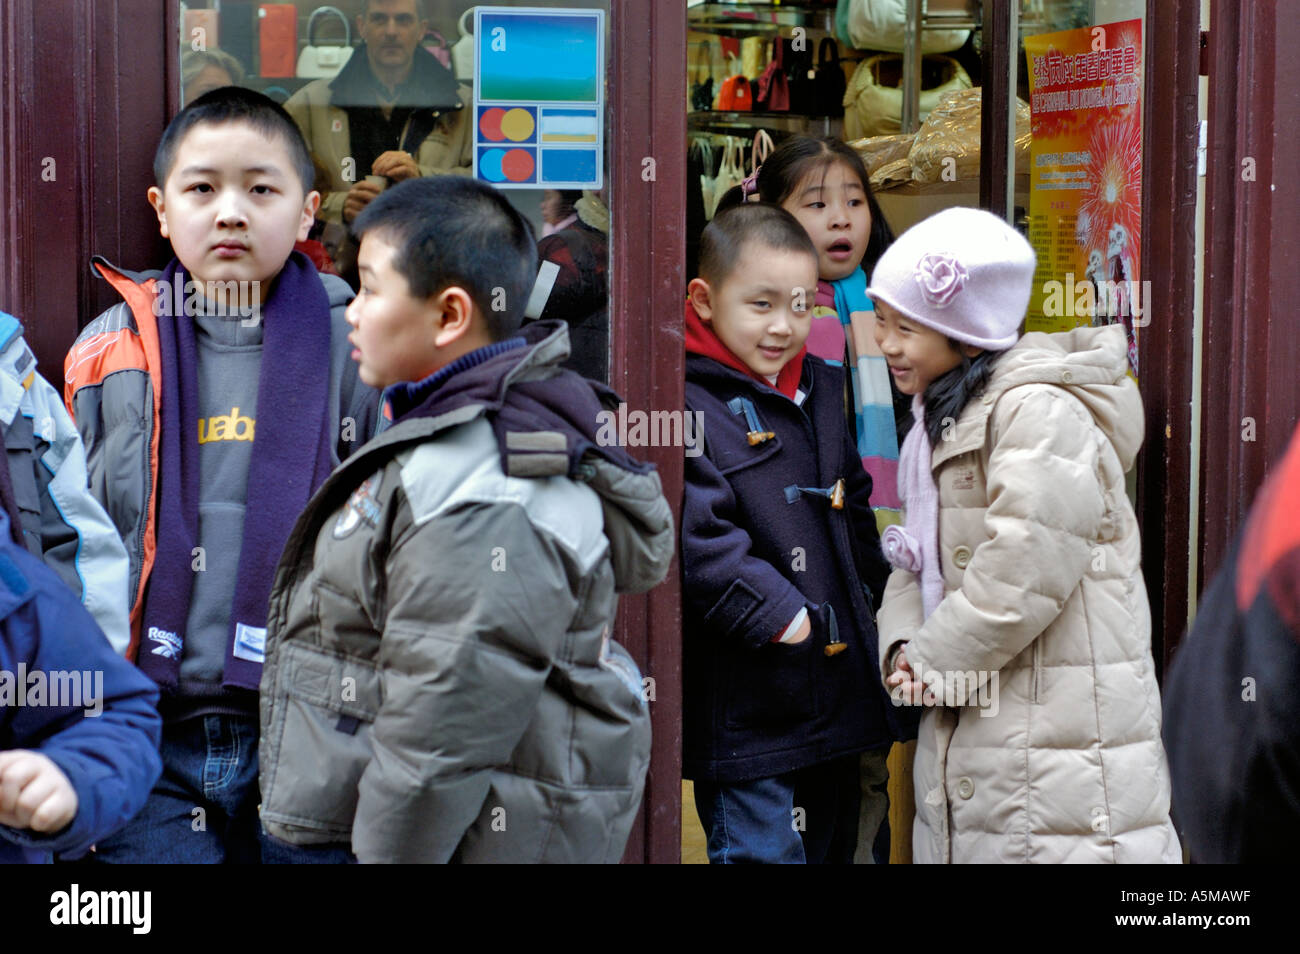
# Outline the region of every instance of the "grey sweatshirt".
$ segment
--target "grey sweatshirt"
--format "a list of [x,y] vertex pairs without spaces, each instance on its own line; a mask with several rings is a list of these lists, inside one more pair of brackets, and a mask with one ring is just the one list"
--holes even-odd
[[[197,316],[197,341],[199,421],[192,423],[199,440],[199,498],[198,553],[194,559],[195,576],[187,619],[177,698],[166,707],[169,721],[217,712],[257,714],[256,699],[249,692],[224,690],[222,682],[230,624],[230,612],[237,579],[246,503],[250,489],[247,484],[256,427],[263,333],[261,322],[245,327],[237,317]],[[352,290],[339,278],[321,275],[331,299],[330,405],[334,408],[332,462],[335,466],[373,435],[378,417],[378,392],[359,381],[346,336],[349,330],[343,315]]]

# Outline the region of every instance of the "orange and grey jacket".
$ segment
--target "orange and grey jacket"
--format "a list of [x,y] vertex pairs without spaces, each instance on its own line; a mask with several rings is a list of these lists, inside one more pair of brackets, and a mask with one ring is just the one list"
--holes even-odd
[[[131,635],[126,657],[135,660],[140,642],[145,590],[153,567],[157,540],[157,504],[161,420],[159,402],[163,381],[157,319],[154,308],[157,281],[162,272],[128,272],[97,256],[92,264],[125,300],[105,311],[82,330],[64,361],[64,400],[84,443],[91,492],[107,511],[128,553]],[[353,421],[350,429],[335,434],[334,464],[370,438],[377,420],[377,392],[365,387],[344,387],[344,377],[356,378],[342,341],[349,330],[342,314],[353,295],[349,286],[336,276],[321,275],[331,306],[331,405],[341,409],[336,421]]]

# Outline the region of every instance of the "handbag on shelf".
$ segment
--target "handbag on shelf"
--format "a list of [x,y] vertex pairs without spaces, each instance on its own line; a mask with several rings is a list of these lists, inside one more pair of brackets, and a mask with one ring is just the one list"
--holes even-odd
[[741,65],[740,72],[748,78],[755,79],[763,73],[768,61],[768,42],[766,38],[761,36],[750,36],[740,41],[740,57]]
[[715,109],[722,111],[751,111],[753,107],[752,96],[748,79],[743,74],[734,73],[725,78],[718,93]]
[[713,167],[713,148],[711,142],[706,138],[692,141],[691,150],[697,153],[701,165],[700,182],[700,188],[704,201],[704,206],[706,221],[711,211],[711,207],[716,185],[716,173]]
[[718,204],[728,191],[737,186],[742,184],[745,178],[743,147],[742,141],[735,139],[729,139],[723,153],[722,161],[715,180],[712,201],[708,202],[706,197],[706,213],[711,220]]
[[[703,41],[697,49],[696,64],[697,69],[696,76],[692,84],[690,96],[692,109],[698,111],[706,111],[712,108],[714,97],[713,87],[714,83],[711,49],[711,42]],[[701,77],[700,62],[701,58],[705,61],[704,69],[708,74]]]
[[470,25],[474,16],[474,6],[463,12],[458,21],[459,36],[451,50],[451,57],[455,79],[466,82],[474,79],[476,51],[474,37]]
[[771,153],[774,147],[770,134],[765,130],[761,129],[755,133],[752,146],[749,169],[749,174],[754,174]]
[[420,43],[425,50],[435,56],[443,66],[450,70],[452,69],[451,56],[451,46],[439,30],[429,27]]
[[814,64],[812,51],[805,44],[803,50],[796,50],[794,39],[787,39],[782,41],[784,48],[783,53],[789,92],[789,112],[801,115],[818,115],[818,108]]
[[258,6],[258,29],[259,75],[268,78],[286,78],[295,76],[297,41],[297,8],[291,3],[264,4]]
[[757,81],[753,97],[755,110],[767,112],[788,112],[790,108],[790,92],[783,61],[784,44],[780,36],[775,36],[773,42],[773,57]]
[[[905,0],[839,0],[835,16],[837,33],[853,48],[903,53],[907,13]],[[971,33],[968,29],[925,29],[921,31],[922,54],[951,52],[962,47]]]
[[[297,61],[296,74],[298,78],[332,78],[338,74],[351,57],[353,50],[349,23],[342,11],[333,6],[322,6],[313,11],[308,22],[308,35],[307,44],[300,53]],[[317,45],[315,41],[315,29],[318,19],[322,16],[334,15],[342,22],[344,30],[343,45]]]
[[[846,141],[872,136],[898,134],[901,130],[902,96],[902,56],[897,54],[880,54],[863,61],[856,69],[844,99],[845,107],[844,137]],[[925,55],[923,59],[918,120],[923,120],[947,92],[971,88],[972,84],[968,74],[955,59],[942,55]]]
[[840,60],[838,44],[833,38],[825,37],[819,43],[814,85],[815,89],[814,95],[817,111],[814,115],[840,116],[844,114],[844,100],[848,85]]

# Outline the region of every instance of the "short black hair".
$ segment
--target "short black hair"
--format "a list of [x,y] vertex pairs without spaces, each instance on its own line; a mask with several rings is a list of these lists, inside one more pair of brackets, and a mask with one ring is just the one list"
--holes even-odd
[[393,268],[407,280],[412,297],[427,298],[455,285],[466,290],[484,320],[491,341],[502,341],[518,330],[537,275],[538,257],[532,226],[497,189],[465,176],[442,175],[409,179],[380,193],[354,220],[353,232],[358,241],[373,231],[394,247]]
[[311,191],[315,175],[311,154],[297,125],[285,110],[273,100],[259,92],[239,86],[226,86],[211,91],[199,97],[179,112],[166,128],[155,153],[153,169],[156,186],[164,187],[173,165],[180,142],[195,127],[201,124],[246,123],[268,139],[279,138],[286,144],[294,170],[303,186],[304,194]]
[[699,276],[711,285],[721,284],[735,270],[748,243],[756,242],[775,250],[807,254],[816,263],[818,259],[816,248],[806,230],[792,214],[779,206],[767,203],[745,203],[718,213],[704,230],[700,240]]

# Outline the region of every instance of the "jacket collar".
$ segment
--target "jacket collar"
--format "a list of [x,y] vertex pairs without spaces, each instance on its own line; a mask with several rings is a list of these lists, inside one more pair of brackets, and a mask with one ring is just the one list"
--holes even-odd
[[730,351],[713,330],[699,316],[689,299],[685,305],[685,347],[688,354],[698,354],[749,378],[758,384],[778,391],[793,401],[803,373],[803,359],[807,352],[806,347],[802,347],[779,371],[775,385],[749,368],[740,358]]
[[[934,449],[931,460],[932,471],[951,458],[979,449],[985,443],[988,420],[994,405],[1005,389],[994,389],[991,382],[983,394],[969,402],[953,428],[951,439],[940,440]],[[924,422],[917,422],[912,426],[924,426]]]
[[[406,81],[398,87],[396,106],[419,109],[456,110],[464,107],[458,95],[457,81],[451,72],[423,47],[417,46],[414,52],[411,72]],[[370,67],[366,45],[362,44],[354,52],[338,75],[330,83],[332,105],[343,107],[377,107],[379,103],[377,95],[382,86]]]
[[524,338],[516,337],[485,346],[464,355],[418,382],[399,382],[384,390],[382,401],[382,412],[387,420],[397,421],[409,415],[432,416],[427,412],[422,413],[426,405],[437,405],[443,396],[436,393],[445,386],[453,390],[482,391],[493,388],[494,379],[484,379],[482,375],[469,375],[457,381],[455,386],[448,384],[454,376],[468,373],[482,364],[528,344]]

